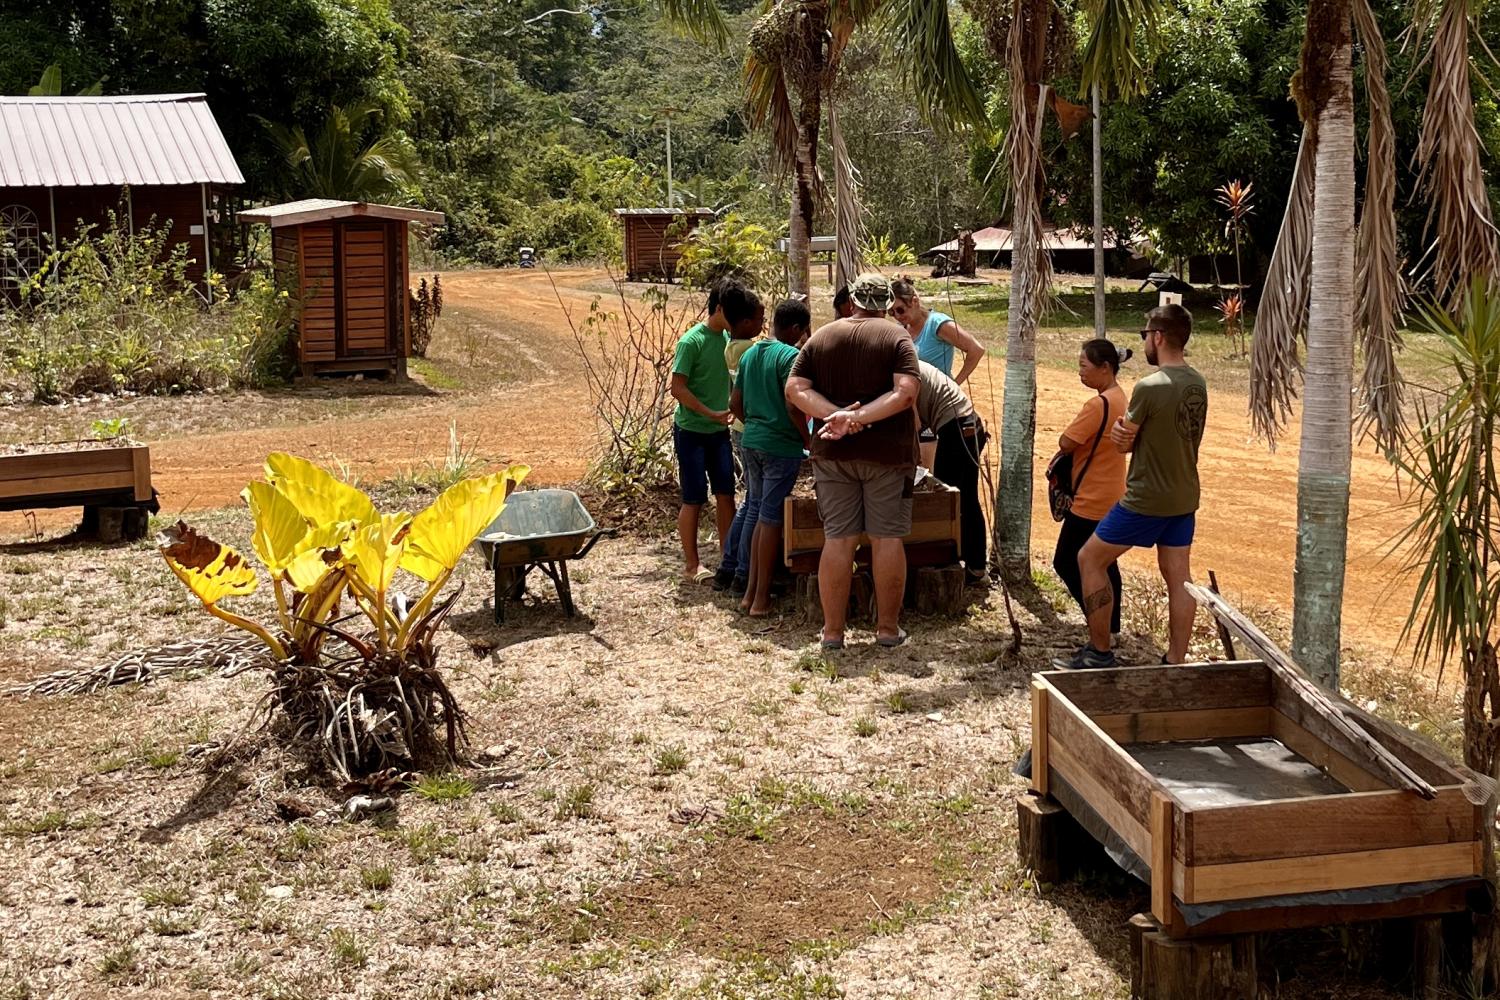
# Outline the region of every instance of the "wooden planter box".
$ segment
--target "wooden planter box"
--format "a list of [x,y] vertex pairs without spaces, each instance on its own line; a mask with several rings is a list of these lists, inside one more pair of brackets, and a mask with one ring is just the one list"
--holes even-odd
[[[940,488],[916,493],[913,498],[912,531],[903,538],[911,566],[947,565],[957,562],[960,537],[959,490],[942,484]],[[785,563],[795,572],[810,572],[814,570],[824,542],[823,529],[815,498],[788,497],[784,504],[783,543]],[[862,535],[859,543],[862,551],[869,545],[868,537]]]
[[0,511],[66,507],[84,507],[83,532],[98,535],[107,541],[144,537],[148,512],[156,509],[152,487],[149,447],[143,446],[91,447],[0,456]]
[[[1462,775],[1440,756],[1392,727],[1371,720],[1363,728],[1437,790],[1431,801],[1411,791],[1394,789],[1261,661],[1033,674],[1033,790],[1056,800],[1086,826],[1102,824],[1150,870],[1153,916],[1173,937],[1356,920],[1349,897],[1304,895],[1404,885],[1408,889],[1405,913],[1461,909],[1468,884],[1430,885],[1443,879],[1468,880],[1482,872],[1481,811],[1464,797]],[[1189,925],[1180,908],[1220,903],[1228,914]],[[1367,720],[1368,714],[1346,705],[1347,714]]]

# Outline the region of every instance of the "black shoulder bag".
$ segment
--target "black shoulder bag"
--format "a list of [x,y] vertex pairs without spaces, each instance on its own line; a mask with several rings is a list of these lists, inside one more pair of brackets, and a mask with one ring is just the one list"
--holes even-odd
[[1071,510],[1077,490],[1084,478],[1101,441],[1108,419],[1108,402],[1101,392],[1099,398],[1104,407],[1101,422],[1088,455],[1077,475],[1076,483],[1073,474],[1074,452],[1060,452],[1048,466],[1045,473],[1048,484],[1049,507],[1053,521],[1062,522]]

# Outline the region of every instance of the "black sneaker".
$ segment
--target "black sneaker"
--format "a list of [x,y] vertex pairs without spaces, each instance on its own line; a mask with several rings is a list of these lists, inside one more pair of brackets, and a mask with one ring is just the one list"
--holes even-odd
[[1100,651],[1094,648],[1090,644],[1086,644],[1077,651],[1070,659],[1054,658],[1052,662],[1054,667],[1058,669],[1080,670],[1085,669],[1104,669],[1116,667],[1117,661],[1113,651]]
[[712,589],[717,592],[722,592],[729,589],[732,584],[734,576],[733,572],[721,566],[715,573],[713,578]]
[[743,597],[747,591],[748,587],[748,580],[746,576],[734,576],[729,589],[732,595],[738,597]]

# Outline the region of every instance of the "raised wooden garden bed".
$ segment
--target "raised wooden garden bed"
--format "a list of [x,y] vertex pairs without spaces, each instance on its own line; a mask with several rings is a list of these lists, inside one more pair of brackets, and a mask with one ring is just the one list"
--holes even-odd
[[[910,567],[951,565],[958,561],[960,534],[958,489],[936,483],[932,489],[917,492],[913,497],[912,531],[903,538]],[[794,573],[815,573],[824,540],[823,529],[815,498],[792,496],[785,501],[784,510],[783,546],[785,562]],[[868,538],[862,535],[857,559],[868,562]]]
[[112,446],[84,443],[73,445],[49,445],[9,454],[0,453],[0,511],[77,506],[84,509],[82,531],[112,540],[145,536],[148,514],[157,509],[152,486],[149,448],[145,446]]
[[1464,774],[1419,741],[1340,700],[1340,710],[1432,789],[1431,799],[1396,783],[1331,721],[1313,709],[1291,681],[1259,661],[1034,674],[1032,791],[1053,800],[1151,883],[1151,914],[1165,935],[1176,938],[1328,923],[1333,912],[1343,920],[1366,918],[1460,909],[1482,870],[1481,810],[1466,798]]

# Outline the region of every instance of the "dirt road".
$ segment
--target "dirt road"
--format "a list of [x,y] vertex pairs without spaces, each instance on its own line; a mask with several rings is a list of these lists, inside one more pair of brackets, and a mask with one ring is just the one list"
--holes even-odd
[[[269,451],[284,450],[342,465],[366,483],[407,468],[442,459],[451,422],[466,445],[496,462],[525,462],[533,467],[533,483],[563,483],[577,480],[586,469],[594,422],[573,350],[572,338],[548,276],[537,271],[458,272],[443,277],[447,300],[467,325],[445,322],[434,350],[451,363],[462,353],[454,340],[481,324],[488,350],[513,353],[528,374],[523,383],[392,401],[378,396],[324,417],[283,423],[256,410],[261,425],[154,438],[155,479],[167,514],[232,505]],[[1194,561],[1198,573],[1215,568],[1228,593],[1289,609],[1295,549],[1297,427],[1274,454],[1251,439],[1244,396],[1219,390],[1211,396],[1209,427],[1201,462],[1204,497]],[[1355,458],[1345,610],[1347,638],[1380,653],[1392,652],[1411,592],[1378,553],[1402,527],[1389,468],[1375,453],[1361,448]],[[1070,373],[1044,368],[1038,372],[1038,476],[1059,433],[1089,396]],[[974,380],[975,402],[993,427],[997,426],[1004,362],[987,360]],[[580,317],[604,281],[601,271],[571,271],[560,274],[563,298]],[[1040,484],[1035,492],[1035,551],[1047,562],[1056,537]],[[26,529],[18,514],[0,514],[0,536],[16,537]],[[235,406],[232,399],[159,401],[162,406]],[[72,521],[73,513],[44,516],[42,525],[55,528]],[[1150,555],[1136,554],[1129,562],[1149,569]]]

